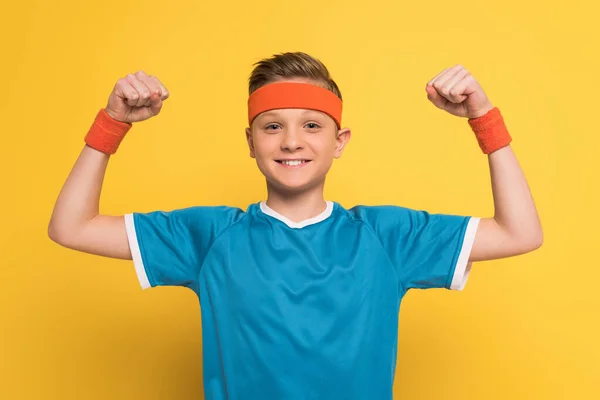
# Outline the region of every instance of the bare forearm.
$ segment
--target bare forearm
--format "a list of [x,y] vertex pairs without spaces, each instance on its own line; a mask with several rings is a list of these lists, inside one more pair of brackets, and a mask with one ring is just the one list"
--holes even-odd
[[529,186],[511,146],[507,146],[492,153],[488,156],[494,205],[494,219],[509,238],[521,242],[525,247],[540,247],[542,240],[542,230],[539,218]]
[[57,199],[50,221],[49,230],[51,236],[63,236],[72,234],[81,228],[85,223],[90,221],[99,214],[99,202],[104,178],[110,156],[85,145],[64,184]]
[[121,259],[132,259],[123,215],[113,216],[99,214],[99,204],[102,186],[109,158],[109,155],[85,146],[70,173],[57,199],[48,228],[49,238],[65,247],[92,254]]

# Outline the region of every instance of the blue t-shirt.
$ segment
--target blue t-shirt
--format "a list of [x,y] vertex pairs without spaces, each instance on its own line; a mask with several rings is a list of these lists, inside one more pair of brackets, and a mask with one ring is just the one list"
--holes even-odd
[[199,298],[202,318],[204,391],[206,399],[391,399],[396,361],[399,303],[409,289],[441,288],[462,290],[470,270],[469,257],[479,218],[437,214],[395,206],[358,206],[348,209],[335,202],[327,202],[326,211],[302,223],[293,223],[261,202],[249,206],[246,211],[231,207],[196,206],[177,210],[127,214],[125,220],[135,268],[142,287],[185,286],[194,291]]

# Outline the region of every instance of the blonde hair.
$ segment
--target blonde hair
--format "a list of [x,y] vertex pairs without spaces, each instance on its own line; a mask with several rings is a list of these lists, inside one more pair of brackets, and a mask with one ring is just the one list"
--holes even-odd
[[313,79],[335,94],[342,100],[342,96],[340,90],[323,63],[317,59],[303,52],[287,52],[274,55],[270,58],[266,58],[254,64],[255,66],[249,78],[249,95],[261,87],[273,82],[288,78],[293,78],[300,77]]

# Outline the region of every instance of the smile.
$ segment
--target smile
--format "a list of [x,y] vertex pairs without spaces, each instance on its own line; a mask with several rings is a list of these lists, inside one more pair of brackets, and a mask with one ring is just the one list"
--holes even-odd
[[277,162],[288,167],[300,167],[305,165],[310,162],[312,161],[310,160],[301,159],[298,159],[294,160],[274,160]]

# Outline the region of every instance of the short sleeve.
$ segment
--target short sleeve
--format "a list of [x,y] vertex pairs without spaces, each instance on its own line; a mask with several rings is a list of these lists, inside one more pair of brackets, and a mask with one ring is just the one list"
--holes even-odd
[[244,212],[240,209],[228,207],[218,207],[198,206],[169,211],[156,211],[145,213],[131,213],[124,216],[129,244],[136,273],[142,289],[159,286],[182,286],[194,288],[198,281],[202,263],[213,242],[217,236],[243,216]]
[[405,290],[412,289],[443,288],[462,291],[465,286],[472,264],[468,261],[480,219],[474,217],[443,214],[433,214],[425,211],[393,206],[376,206],[374,207],[360,207],[357,212],[371,225],[395,266],[401,285]]

